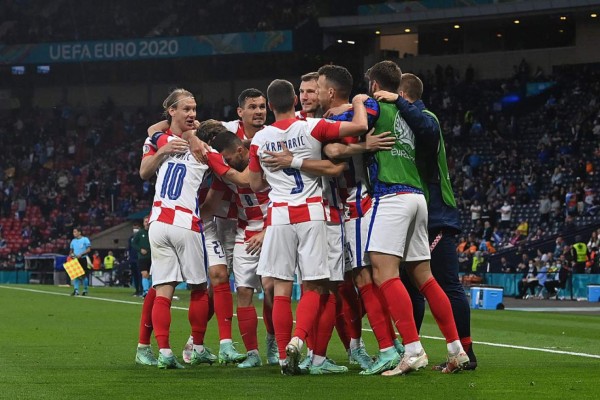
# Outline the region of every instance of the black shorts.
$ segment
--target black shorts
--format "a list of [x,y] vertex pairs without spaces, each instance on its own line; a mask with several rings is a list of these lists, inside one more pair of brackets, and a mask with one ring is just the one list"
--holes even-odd
[[151,259],[139,259],[137,263],[139,271],[141,272],[144,271],[149,272],[150,270],[151,263]]

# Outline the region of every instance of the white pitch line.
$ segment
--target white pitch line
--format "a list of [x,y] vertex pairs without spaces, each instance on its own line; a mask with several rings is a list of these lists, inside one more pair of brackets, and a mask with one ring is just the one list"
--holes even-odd
[[[590,358],[600,359],[600,355],[584,353],[565,351],[532,347],[497,343],[477,341],[473,341],[474,344],[483,345],[495,347],[524,350],[567,355]],[[37,293],[71,297],[70,294],[24,288],[7,286],[0,285],[0,288]],[[141,305],[142,303],[138,302],[103,298],[91,296],[81,296],[78,298],[93,300],[135,305]],[[436,340],[445,340],[444,338],[432,336],[421,335],[421,338]],[[172,306],[171,308],[174,309],[188,311],[187,307]],[[368,332],[372,332],[372,329],[364,328],[361,330]],[[262,316],[257,318],[262,319]],[[235,313],[234,316],[238,317]]]

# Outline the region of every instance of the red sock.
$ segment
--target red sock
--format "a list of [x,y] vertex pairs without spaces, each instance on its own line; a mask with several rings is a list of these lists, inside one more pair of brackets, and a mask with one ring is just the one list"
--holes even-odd
[[159,349],[170,349],[169,338],[169,332],[171,320],[171,314],[170,309],[172,301],[165,297],[157,296],[154,301],[154,304],[152,310],[152,323]]
[[269,306],[265,300],[263,303],[263,322],[264,322],[267,333],[273,335],[275,334],[275,331],[273,323],[273,316],[272,318],[273,310],[270,304]]
[[291,307],[291,299],[285,296],[275,296],[273,304],[273,322],[276,340],[278,347],[280,359],[286,359],[286,353],[285,349],[291,338],[291,333],[293,325],[293,319]]
[[366,313],[368,319],[374,334],[376,337],[380,349],[388,348],[393,346],[393,339],[387,326],[387,320],[389,319],[383,305],[377,296],[374,290],[375,285],[371,283],[364,286],[359,289]]
[[256,310],[254,306],[247,307],[237,307],[237,316],[240,333],[247,351],[258,350],[257,330],[258,322]]
[[296,310],[296,327],[294,333],[294,335],[305,341],[310,331],[313,327],[317,319],[317,315],[319,311],[320,296],[317,292],[310,290],[306,290],[298,303]]
[[209,322],[212,318],[214,314],[214,301],[212,296],[209,292],[208,304],[209,308],[208,309],[208,315],[207,319]]
[[357,339],[362,336],[362,309],[360,299],[352,281],[344,281],[338,288],[342,304],[342,309],[346,322],[346,328],[349,337]]
[[320,303],[318,319],[315,329],[316,332],[315,337],[315,342],[313,352],[315,355],[326,356],[327,347],[331,338],[336,319],[336,300],[333,294],[320,295]]
[[152,323],[152,314],[153,306],[156,295],[156,291],[154,288],[150,288],[147,293],[144,299],[141,316],[140,322],[139,333],[139,343],[141,344],[150,345],[151,335],[153,330]]
[[465,352],[468,352],[470,349],[472,345],[472,340],[470,336],[469,337],[461,338],[460,339],[462,345]]
[[188,312],[188,317],[192,332],[193,340],[193,344],[198,345],[202,345],[204,342],[204,338],[207,327],[208,319],[207,320],[209,305],[207,290],[195,290],[191,292],[190,300],[190,304]]
[[396,339],[396,333],[392,319],[389,313],[389,308],[384,296],[383,295],[380,289],[377,285],[373,285],[373,289],[375,293],[375,294],[379,299],[382,305],[387,323],[387,327],[393,340]]
[[419,289],[427,300],[431,311],[437,323],[448,344],[459,339],[459,338],[450,302],[447,296],[435,279],[436,278],[430,277]]
[[345,349],[349,349],[350,343],[350,335],[348,331],[348,325],[346,316],[344,312],[344,303],[343,298],[340,293],[338,297],[339,301],[336,301],[335,314],[335,328],[342,343]]
[[416,327],[412,310],[412,302],[406,289],[398,277],[387,280],[378,287],[387,303],[389,312],[399,332],[402,337],[403,343],[412,343],[420,340]]
[[228,339],[232,338],[233,301],[229,283],[222,283],[213,287],[214,305],[215,312],[217,319],[220,340]]

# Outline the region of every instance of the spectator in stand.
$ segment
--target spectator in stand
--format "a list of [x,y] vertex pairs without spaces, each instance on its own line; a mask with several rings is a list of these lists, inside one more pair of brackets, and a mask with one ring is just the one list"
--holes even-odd
[[500,268],[501,272],[506,273],[514,273],[516,272],[516,268],[511,264],[509,264],[506,258],[507,257],[501,257],[501,263]]
[[471,221],[474,226],[478,220],[479,221],[481,217],[481,214],[482,208],[478,200],[474,200],[471,206],[470,205],[471,217]]
[[7,243],[5,239],[3,238],[1,232],[0,234],[0,249],[3,249],[7,247]]
[[549,198],[547,194],[544,194],[540,200],[539,205],[540,224],[548,224],[550,220],[550,214],[552,210],[551,207],[551,203]]
[[556,259],[561,256],[564,252],[566,245],[562,236],[558,236],[555,241],[555,247],[553,253],[553,257]]
[[529,225],[528,220],[524,219],[519,224],[517,228],[517,230],[520,234],[520,235],[523,239],[528,237],[529,231]]
[[588,242],[587,243],[587,247],[590,249],[596,247],[594,248],[599,248],[600,246],[600,227],[597,231],[592,231],[591,236]]
[[512,208],[510,204],[509,204],[507,200],[505,200],[503,205],[500,209],[499,211],[501,215],[500,223],[500,227],[503,229],[510,229],[511,222]]

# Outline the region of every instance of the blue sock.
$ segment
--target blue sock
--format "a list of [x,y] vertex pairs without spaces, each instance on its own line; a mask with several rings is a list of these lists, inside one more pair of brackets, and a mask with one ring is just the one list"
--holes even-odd
[[88,279],[87,275],[83,278],[84,292],[87,292],[88,290],[89,279]]
[[80,278],[77,278],[72,281],[74,287],[74,291],[78,293],[79,291],[80,282]]
[[148,278],[142,278],[142,283],[143,293],[147,293],[150,287],[150,279]]

